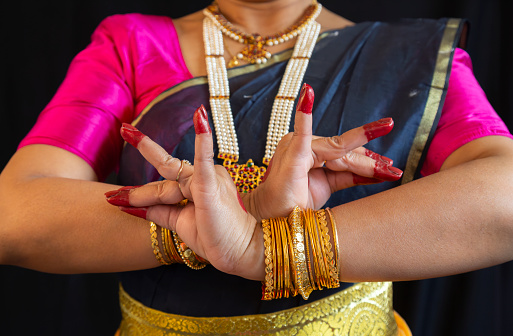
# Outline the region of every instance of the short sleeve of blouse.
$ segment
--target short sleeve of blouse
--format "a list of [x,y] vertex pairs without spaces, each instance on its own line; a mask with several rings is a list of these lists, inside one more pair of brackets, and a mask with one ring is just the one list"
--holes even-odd
[[176,33],[171,19],[166,17],[132,14],[111,16],[102,21],[93,33],[90,44],[73,59],[65,78],[54,97],[41,113],[35,125],[26,137],[20,142],[19,148],[32,144],[48,144],[68,150],[85,160],[94,169],[100,181],[116,169],[124,142],[118,133],[122,122],[130,123],[147,104],[160,93],[171,86],[190,77],[182,57]]
[[427,153],[426,159],[420,173],[425,176],[438,172],[448,156],[461,146],[471,141],[484,136],[497,135],[513,138],[505,124],[497,114],[487,99],[485,94],[473,74],[470,56],[464,50],[457,48],[454,55],[448,89],[441,116],[432,141]]

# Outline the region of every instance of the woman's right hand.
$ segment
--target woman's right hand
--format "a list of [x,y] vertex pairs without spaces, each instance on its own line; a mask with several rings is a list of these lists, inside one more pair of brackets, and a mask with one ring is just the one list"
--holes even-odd
[[[194,114],[194,126],[196,131],[194,168],[171,156],[164,149],[133,127],[126,125],[122,133],[160,173],[167,180],[151,183],[138,187],[126,187],[106,194],[111,204],[119,205],[121,210],[156,223],[177,232],[181,239],[194,251],[222,272],[238,275],[249,279],[264,280],[264,254],[263,235],[256,219],[246,211],[234,184],[225,167],[213,165],[213,141],[205,109],[202,105]],[[184,198],[192,200],[183,207],[175,205]]]

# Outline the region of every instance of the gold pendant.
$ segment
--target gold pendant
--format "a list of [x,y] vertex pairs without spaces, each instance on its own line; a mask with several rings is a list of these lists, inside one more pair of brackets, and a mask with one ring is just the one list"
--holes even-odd
[[259,185],[267,169],[265,166],[256,166],[251,158],[244,164],[238,164],[238,155],[219,153],[218,158],[223,159],[223,165],[227,170],[235,184],[238,191],[244,193],[249,193]]
[[249,42],[247,46],[243,50],[237,54],[237,58],[241,60],[247,61],[252,64],[259,63],[257,64],[264,63],[271,57],[271,53],[265,49],[264,45],[264,41],[260,35],[256,34]]

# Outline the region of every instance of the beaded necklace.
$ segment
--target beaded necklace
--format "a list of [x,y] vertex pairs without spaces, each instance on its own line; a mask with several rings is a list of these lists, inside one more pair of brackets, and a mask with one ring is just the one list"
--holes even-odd
[[322,9],[321,4],[316,4],[317,10],[309,22],[298,35],[292,56],[289,60],[276,97],[273,104],[268,130],[265,154],[263,160],[264,166],[259,167],[254,165],[253,160],[249,159],[245,164],[239,164],[239,150],[229,98],[230,94],[227,73],[224,56],[223,33],[216,21],[215,16],[207,15],[208,10],[204,11],[206,15],[203,21],[203,34],[208,82],[209,86],[211,111],[219,150],[218,158],[224,160],[223,165],[229,172],[239,192],[248,193],[258,186],[275,151],[277,144],[284,135],[288,133],[293,105],[300,88],[311,55],[320,30],[320,24],[314,21]]
[[215,1],[204,10],[204,14],[211,18],[224,35],[242,44],[247,45],[244,49],[231,58],[228,64],[228,68],[239,65],[239,61],[243,60],[253,64],[265,63],[272,55],[264,46],[271,46],[280,44],[296,37],[304,30],[306,26],[316,18],[320,12],[321,8],[316,0],[313,0],[312,4],[305,11],[302,17],[296,24],[277,34],[270,35],[264,37],[258,34],[250,34],[243,32],[238,29],[224,17]]

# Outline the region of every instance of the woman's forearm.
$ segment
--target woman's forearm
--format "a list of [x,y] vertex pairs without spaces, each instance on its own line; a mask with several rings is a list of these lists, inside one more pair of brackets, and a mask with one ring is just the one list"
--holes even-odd
[[505,138],[500,141],[506,145],[500,154],[475,159],[403,186],[334,208],[340,247],[340,260],[341,276],[343,281],[384,280],[404,280],[428,278],[465,272],[506,262],[513,258],[513,158],[510,139]]
[[[149,228],[147,221],[125,214],[105,201],[104,192],[118,188],[108,184],[65,177],[53,176],[46,171],[43,176],[31,176],[23,171],[25,166],[19,164],[34,152],[29,148],[21,157],[16,158],[6,167],[0,179],[0,212],[1,216],[0,237],[0,262],[47,272],[60,273],[113,272],[147,268],[158,266],[151,247]],[[56,175],[66,175],[57,171]],[[65,152],[62,159],[67,160]],[[71,171],[68,175],[76,174]]]

